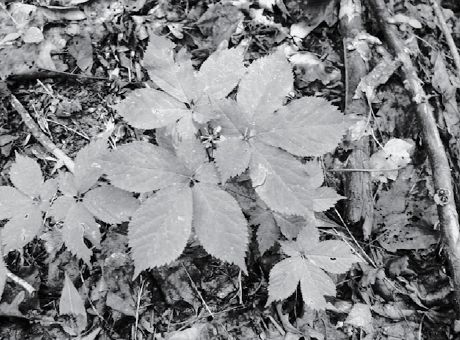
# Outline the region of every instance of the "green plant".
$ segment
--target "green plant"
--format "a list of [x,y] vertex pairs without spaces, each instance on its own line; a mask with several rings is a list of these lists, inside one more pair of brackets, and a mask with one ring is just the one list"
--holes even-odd
[[15,163],[12,164],[10,171],[10,179],[14,187],[8,186],[0,186],[0,220],[8,220],[1,231],[1,238],[4,253],[21,248],[34,239],[39,232],[42,226],[42,213],[49,209],[50,203],[57,191],[57,184],[56,180],[52,179],[44,181],[41,169],[38,163],[34,159],[17,154]]
[[[247,273],[245,258],[250,237],[247,220],[242,211],[247,214],[252,225],[258,225],[257,238],[261,255],[278,242],[287,257],[271,270],[269,286],[269,302],[288,298],[300,284],[305,303],[316,309],[325,309],[324,295],[335,295],[335,286],[324,270],[335,273],[343,273],[359,259],[344,242],[336,240],[320,241],[316,213],[330,209],[342,197],[331,188],[323,186],[324,179],[321,164],[315,158],[335,149],[350,124],[338,110],[324,99],[316,97],[293,98],[293,76],[290,64],[279,51],[255,61],[246,68],[243,62],[243,48],[216,51],[195,71],[190,57],[184,50],[174,53],[175,45],[164,37],[152,36],[144,57],[144,64],[151,78],[161,89],[145,88],[133,91],[114,108],[133,128],[156,129],[156,145],[143,141],[136,141],[122,145],[109,152],[105,138],[94,141],[77,154],[74,174],[61,174],[58,179],[61,195],[54,201],[49,213],[57,221],[64,221],[61,230],[64,242],[72,253],[89,264],[92,251],[82,241],[85,237],[96,247],[100,238],[97,220],[113,224],[130,219],[128,235],[136,276],[143,270],[169,264],[180,256],[191,236],[196,238],[208,253],[224,261],[235,264]],[[248,205],[234,192],[245,189],[254,202]],[[16,189],[4,187],[0,191],[0,203],[3,196]],[[0,205],[0,217],[11,218]],[[103,173],[110,184],[98,180]],[[14,176],[12,171],[12,182],[22,191]],[[132,196],[131,192],[141,194],[139,201]],[[7,250],[23,247],[24,243],[15,247],[9,246]],[[242,183],[251,183],[243,188]]]
[[246,271],[244,259],[248,240],[246,221],[237,203],[233,197],[218,186],[219,179],[214,165],[208,161],[203,146],[197,141],[193,139],[179,144],[175,154],[158,146],[143,142],[135,142],[120,146],[104,158],[104,167],[112,184],[123,189],[139,192],[158,191],[142,203],[132,217],[128,237],[136,269],[135,276],[142,270],[167,264],[178,258],[184,249],[193,229],[204,248],[212,255],[220,259],[236,264]]
[[85,237],[96,247],[99,247],[101,237],[98,223],[94,219],[110,224],[115,224],[127,221],[139,205],[138,200],[133,197],[131,193],[104,183],[97,183],[103,172],[98,163],[101,157],[107,152],[107,142],[105,137],[92,142],[78,152],[75,159],[75,168],[74,173],[65,172],[58,175],[58,185],[61,195],[55,199],[48,213],[57,222],[62,222],[61,234],[63,242],[71,252],[89,264],[92,252],[83,241]]

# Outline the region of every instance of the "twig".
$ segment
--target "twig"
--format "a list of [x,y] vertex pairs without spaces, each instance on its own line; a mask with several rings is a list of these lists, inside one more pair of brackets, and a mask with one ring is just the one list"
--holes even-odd
[[273,317],[274,316],[268,315],[269,320],[270,320],[275,327],[282,336],[284,336],[286,333],[283,328],[279,325]]
[[61,71],[52,70],[43,68],[40,70],[44,70],[42,71],[47,72],[52,75],[59,75],[76,78],[86,79],[95,80],[110,81],[111,79],[104,77],[91,76],[89,75],[72,73]]
[[11,20],[14,24],[16,26],[18,26],[18,24],[16,20],[14,18],[10,13],[6,7],[1,1],[0,4],[0,8],[4,10],[5,11],[7,15]]
[[192,285],[192,286],[195,290],[209,314],[211,316],[214,318],[214,314],[213,313],[210,309],[206,302],[199,291],[195,283],[191,277],[184,264],[182,262],[182,265]]
[[371,168],[368,169],[364,168],[352,168],[334,169],[329,169],[326,171],[333,172],[385,172],[398,171],[405,168],[406,167],[399,167],[397,168],[385,168],[381,169]]
[[[276,307],[276,311],[281,322],[283,327],[284,331],[295,334],[300,334],[301,332],[290,322],[288,314],[284,314],[282,308],[282,304],[281,302],[277,302],[275,306]],[[275,327],[279,330],[276,323],[274,323]],[[273,322],[274,322],[274,319],[269,319]],[[284,335],[283,333],[280,334]]]
[[85,134],[84,134],[57,121],[51,120],[52,119],[47,119],[47,121],[57,125],[61,126],[66,130],[72,132],[89,141],[92,139]]
[[238,296],[240,305],[243,305],[243,296],[242,279],[242,272],[243,271],[239,270],[238,279]]
[[[0,249],[0,263],[1,273],[6,274],[6,278],[7,277],[14,282],[19,285],[31,295],[35,292],[35,288],[26,281],[11,272],[7,267],[5,262],[4,261],[2,252]],[[0,300],[3,293],[3,287],[0,291]],[[0,235],[0,245],[2,240],[1,237],[1,233]],[[0,280],[4,281],[3,280],[3,278],[0,278]]]
[[454,286],[454,304],[457,314],[458,319],[460,316],[460,244],[459,239],[460,227],[453,193],[454,193],[450,168],[446,152],[440,136],[434,116],[433,109],[429,103],[425,92],[421,85],[422,83],[417,74],[417,71],[410,58],[408,51],[404,43],[399,37],[397,32],[394,26],[388,24],[388,20],[390,16],[383,0],[367,0],[374,13],[377,20],[383,32],[387,42],[402,63],[402,69],[405,80],[404,83],[416,105],[416,112],[419,123],[423,133],[423,137],[431,167],[435,191],[438,192],[442,190],[450,194],[445,203],[437,205],[438,214],[448,254],[448,260]]
[[448,46],[452,56],[457,71],[457,75],[460,79],[460,55],[457,47],[453,39],[450,28],[447,25],[442,9],[439,5],[437,0],[429,0],[432,6],[439,23],[441,30],[445,37]]
[[19,113],[23,121],[28,128],[32,134],[43,146],[47,151],[51,153],[59,160],[65,165],[70,172],[74,172],[74,168],[75,166],[73,160],[68,156],[53,143],[50,138],[43,133],[37,124],[30,115],[24,107],[19,101],[14,94],[11,94],[11,104],[14,109]]
[[[348,233],[350,237],[358,248],[359,248],[361,252],[367,259],[367,261],[364,261],[363,257],[357,252],[356,252],[361,259],[365,262],[367,262],[371,264],[374,268],[378,268],[376,264],[373,260],[364,250],[351,232],[347,225],[340,214],[337,209],[333,208],[336,214],[339,218],[343,226],[344,226]],[[337,228],[332,228],[336,235],[341,236],[343,241],[352,249],[355,250],[348,242],[336,229]]]
[[50,79],[48,78],[54,79],[61,78],[72,79],[82,81],[112,81],[108,78],[100,77],[81,74],[71,73],[67,72],[50,70],[46,69],[39,69],[41,70],[34,71],[27,73],[15,74],[11,75],[6,79],[9,81],[14,81],[14,82],[27,80],[46,79]]
[[6,272],[7,277],[13,281],[27,291],[30,295],[34,293],[35,292],[35,288],[26,281],[23,279],[14,274],[10,271],[7,268],[7,274]]
[[142,280],[141,283],[137,296],[136,307],[135,318],[134,335],[134,339],[138,339],[137,335],[139,327],[139,312],[141,303],[142,295],[144,287],[145,280]]

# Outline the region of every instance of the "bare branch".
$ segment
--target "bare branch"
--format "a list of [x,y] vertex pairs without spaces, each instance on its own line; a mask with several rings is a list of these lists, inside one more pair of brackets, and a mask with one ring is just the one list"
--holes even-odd
[[444,193],[448,195],[444,201],[437,204],[437,208],[442,231],[447,248],[449,264],[454,285],[454,304],[458,318],[460,315],[460,262],[459,221],[454,198],[451,172],[446,152],[440,136],[434,116],[432,107],[429,103],[425,92],[422,86],[422,82],[419,78],[415,67],[411,60],[407,49],[403,41],[399,37],[395,27],[388,23],[389,15],[385,2],[382,0],[366,0],[374,12],[388,44],[402,63],[402,68],[405,86],[410,93],[412,100],[416,105],[416,114],[423,133],[423,137],[432,170],[434,186],[437,194]]
[[447,25],[442,9],[439,5],[437,0],[429,0],[432,6],[439,23],[441,30],[444,35],[446,39],[447,44],[451,53],[457,72],[457,77],[460,77],[460,55],[457,47],[453,39],[450,28]]

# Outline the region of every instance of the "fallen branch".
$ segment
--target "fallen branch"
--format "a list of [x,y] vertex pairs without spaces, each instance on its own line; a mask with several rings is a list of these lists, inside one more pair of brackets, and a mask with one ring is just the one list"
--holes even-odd
[[25,290],[31,295],[35,292],[35,288],[26,281],[23,279],[14,274],[10,271],[7,268],[7,271],[6,276],[11,280],[20,286]]
[[457,77],[460,77],[460,55],[457,47],[453,39],[450,28],[447,25],[442,9],[439,5],[437,0],[429,0],[432,6],[439,23],[441,30],[445,37],[448,46],[452,56],[457,72]]
[[19,113],[23,121],[37,141],[49,152],[52,154],[65,165],[70,172],[74,172],[74,163],[72,159],[68,156],[54,144],[51,140],[39,127],[24,107],[19,101],[14,94],[10,95],[11,100],[11,104],[14,109]]
[[387,172],[398,171],[403,169],[406,167],[399,167],[395,168],[384,168],[380,169],[374,168],[352,168],[334,169],[327,169],[328,172]]
[[438,131],[436,121],[433,114],[433,109],[429,103],[425,92],[421,85],[422,83],[411,60],[404,42],[398,36],[395,26],[388,24],[389,15],[385,2],[381,0],[367,0],[369,5],[372,9],[388,44],[402,63],[402,68],[405,86],[410,93],[412,100],[416,105],[416,114],[423,133],[423,139],[431,166],[436,196],[443,196],[441,201],[437,200],[437,207],[441,228],[447,248],[448,258],[454,289],[454,305],[457,315],[457,319],[460,318],[460,261],[459,222],[453,192],[451,172],[446,152]]
[[39,79],[59,79],[85,81],[110,81],[110,79],[102,77],[91,76],[83,74],[78,74],[60,71],[49,70],[45,69],[38,69],[40,70],[32,71],[27,73],[13,74],[9,75],[7,79],[8,82],[12,82],[31,81]]
[[[361,0],[341,0],[339,14],[341,30],[343,37],[346,93],[345,94],[345,106],[344,110],[346,114],[358,114],[365,118],[368,114],[369,108],[367,102],[364,98],[354,98],[355,91],[362,78],[368,73],[369,67],[367,62],[356,48],[353,47],[360,33],[364,30],[362,22],[362,5]],[[372,184],[369,173],[354,171],[349,171],[346,176],[345,187],[345,193],[348,198],[347,203],[347,219],[352,223],[362,222],[362,228],[366,239],[369,236],[372,229],[374,212],[373,209]],[[369,145],[369,136],[364,136],[352,144],[353,150],[349,157],[347,166],[351,169],[364,169],[368,165],[370,152]],[[361,42],[361,46],[364,46],[365,42]]]

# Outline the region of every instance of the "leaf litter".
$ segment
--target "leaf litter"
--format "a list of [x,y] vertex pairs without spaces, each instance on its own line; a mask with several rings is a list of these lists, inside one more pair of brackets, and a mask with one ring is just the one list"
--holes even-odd
[[[189,52],[194,70],[218,48],[224,51],[226,42],[233,47],[242,41],[247,43],[241,63],[246,67],[254,60],[273,51],[286,34],[293,36],[297,48],[291,63],[305,71],[303,94],[296,86],[285,93],[292,98],[315,93],[330,93],[328,87],[341,82],[331,71],[331,62],[324,58],[324,46],[315,44],[325,31],[326,45],[334,46],[332,35],[335,14],[326,7],[318,9],[301,8],[294,1],[274,2],[234,2],[209,6],[204,2],[190,2],[191,8],[185,9],[177,3],[160,1],[152,7],[143,8],[143,2],[123,13],[123,4],[114,2],[108,8],[103,0],[99,7],[91,2],[58,2],[59,7],[28,7],[36,12],[29,21],[16,17],[20,25],[3,24],[0,31],[3,44],[0,53],[7,62],[0,70],[2,79],[42,68],[68,72],[76,67],[82,75],[107,77],[96,86],[81,82],[69,85],[57,78],[44,82],[53,86],[59,101],[63,98],[81,99],[82,108],[56,118],[50,93],[40,93],[33,81],[22,86],[22,98],[30,104],[30,111],[37,109],[59,146],[74,156],[87,140],[74,132],[82,131],[93,137],[103,130],[120,99],[139,85],[151,66],[142,61],[141,49],[148,48],[146,31],[169,32],[176,44],[175,63]],[[80,273],[78,266],[69,267],[78,291],[60,266],[70,264],[60,236],[52,234],[48,224],[43,225],[48,245],[58,248],[43,257],[44,241],[32,241],[23,253],[11,252],[5,259],[6,266],[27,278],[27,266],[16,261],[22,256],[41,270],[55,262],[58,282],[76,299],[83,299],[86,308],[59,314],[43,304],[32,308],[29,296],[22,299],[10,280],[6,282],[1,308],[3,315],[15,315],[19,309],[32,321],[34,309],[60,321],[65,332],[82,337],[113,333],[128,339],[132,334],[133,317],[140,332],[151,335],[161,333],[157,338],[189,339],[218,338],[230,333],[237,339],[255,338],[262,334],[271,339],[281,338],[279,328],[289,329],[271,308],[248,308],[251,303],[262,305],[266,302],[270,269],[280,260],[280,249],[292,247],[305,220],[296,221],[267,210],[269,203],[242,191],[235,194],[235,199],[247,206],[245,212],[258,227],[257,236],[259,251],[266,254],[262,259],[250,258],[247,266],[261,270],[239,280],[237,269],[224,265],[207,255],[199,241],[186,238],[187,248],[180,258],[167,267],[143,273],[138,281],[131,281],[135,269],[128,256],[129,234],[123,222],[115,230],[107,226],[121,222],[125,218],[105,213],[114,209],[112,204],[94,209],[95,202],[102,202],[97,193],[111,187],[104,185],[89,189],[91,218],[100,221],[100,247],[92,247],[94,239],[80,236],[84,246],[92,251],[91,266]],[[326,287],[338,289],[338,299],[326,299],[324,312],[314,315],[307,307],[300,316],[292,306],[308,296],[291,297],[282,307],[298,330],[314,338],[345,338],[354,334],[378,335],[384,338],[414,338],[420,324],[415,311],[427,312],[427,339],[443,339],[448,330],[443,320],[449,316],[448,304],[449,282],[439,265],[437,220],[429,171],[419,153],[411,116],[403,118],[408,100],[391,75],[400,71],[390,66],[372,87],[376,120],[370,127],[384,147],[394,137],[416,145],[414,154],[409,152],[411,165],[394,163],[404,168],[392,176],[385,172],[386,182],[376,183],[376,219],[369,248],[363,245],[378,268],[362,263],[352,269],[350,279],[338,273],[326,278],[334,282]],[[2,118],[2,169],[14,168],[15,152],[37,158],[45,178],[49,178],[55,163],[19,124],[12,113]],[[433,86],[442,96],[443,112],[451,141],[457,136],[452,108],[456,106],[451,94],[457,83],[446,68],[448,77],[436,78],[437,74],[444,74],[445,60],[433,55],[435,68]],[[426,5],[404,1],[409,11],[395,18],[395,25],[404,30],[419,29],[418,23],[429,26],[423,32],[429,38],[436,26]],[[117,119],[115,133],[106,143],[133,141],[135,136],[145,141],[155,141],[154,132],[134,128]],[[276,156],[280,158],[281,148],[302,157],[309,155],[288,140],[275,140],[276,131],[262,138],[263,142],[277,147]],[[338,233],[350,242],[347,230],[339,224],[329,222],[321,230],[322,242],[327,242],[330,234]],[[230,179],[226,186],[236,182],[234,176],[246,172],[241,166],[219,173]],[[244,131],[229,136],[224,123],[222,135],[236,145],[244,140]],[[319,15],[317,22],[299,27],[301,15]],[[266,185],[268,168],[263,164],[259,183]],[[115,322],[110,328],[98,321],[97,314]],[[37,335],[49,327],[44,317],[40,318]],[[193,120],[189,120],[177,131],[193,131]],[[75,317],[84,313],[90,326],[85,328]],[[35,278],[35,284],[45,284],[52,279],[50,271],[49,277]],[[50,30],[48,22],[60,23],[66,29]],[[11,172],[2,171],[2,186],[6,186]],[[239,101],[239,91],[245,88],[244,82],[229,99]],[[301,338],[290,328],[284,338]],[[214,320],[204,321],[209,316],[204,304],[212,309]],[[100,39],[109,37],[110,48],[100,45]],[[295,132],[287,125],[283,127],[295,141]],[[57,304],[61,295],[59,288],[51,299]],[[113,18],[127,19],[116,29]],[[386,152],[375,143],[374,154]],[[331,179],[328,174],[315,189],[325,181],[331,186]],[[69,49],[66,59],[60,52],[65,46]],[[339,197],[334,196],[325,209],[332,206]],[[219,150],[218,142],[214,152],[219,164]],[[279,243],[274,235],[282,235],[285,243]],[[153,82],[153,89],[162,88],[161,83]],[[387,168],[386,159],[376,167]],[[179,100],[185,97],[173,87]],[[246,305],[238,306],[241,295]],[[126,34],[116,37],[118,28]],[[23,189],[11,178],[18,191]],[[286,109],[286,113],[295,115],[295,111]],[[359,230],[351,231],[359,239]],[[347,279],[347,285],[335,286]],[[2,334],[9,334],[8,329],[1,329]],[[17,327],[24,335],[29,331]],[[104,276],[97,272],[103,267]],[[195,114],[194,118],[208,119]]]

